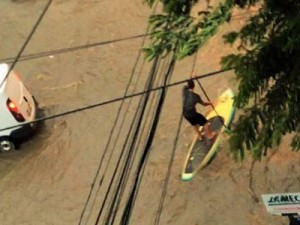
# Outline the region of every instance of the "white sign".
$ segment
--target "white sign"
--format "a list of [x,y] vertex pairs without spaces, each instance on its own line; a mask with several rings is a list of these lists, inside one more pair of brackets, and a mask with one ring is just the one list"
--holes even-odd
[[279,215],[284,214],[298,213],[300,216],[300,193],[280,193],[278,194],[263,194],[262,197],[264,203],[268,212],[270,213]]

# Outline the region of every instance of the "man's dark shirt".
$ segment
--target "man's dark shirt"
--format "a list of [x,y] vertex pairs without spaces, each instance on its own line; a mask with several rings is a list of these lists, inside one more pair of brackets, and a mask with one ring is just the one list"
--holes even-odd
[[195,115],[197,113],[196,110],[196,104],[198,103],[202,104],[203,102],[199,95],[193,92],[189,91],[188,87],[184,85],[182,94],[183,96],[183,115],[187,117],[191,117]]

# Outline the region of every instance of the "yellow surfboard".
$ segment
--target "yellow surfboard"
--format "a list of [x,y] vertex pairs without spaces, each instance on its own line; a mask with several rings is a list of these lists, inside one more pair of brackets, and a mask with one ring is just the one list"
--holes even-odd
[[211,130],[219,132],[217,136],[211,140],[205,138],[201,142],[196,135],[189,147],[187,156],[184,162],[183,169],[181,175],[181,179],[184,181],[188,181],[192,179],[198,171],[204,168],[210,161],[216,152],[219,146],[221,139],[221,135],[224,130],[228,128],[232,121],[235,111],[233,104],[233,99],[234,95],[232,89],[228,89],[223,92],[214,105],[214,109],[209,112],[206,117],[211,124]]

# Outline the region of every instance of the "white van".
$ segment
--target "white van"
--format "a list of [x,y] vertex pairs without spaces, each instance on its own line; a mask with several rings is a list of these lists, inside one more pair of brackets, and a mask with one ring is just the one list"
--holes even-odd
[[[0,151],[7,151],[14,150],[18,145],[22,139],[26,137],[33,132],[35,127],[35,123],[27,124],[23,124],[35,120],[37,107],[35,101],[33,97],[24,85],[15,71],[11,71],[7,77],[6,76],[10,69],[7,64],[0,64],[0,131]],[[4,129],[13,126],[19,126],[14,128]]]

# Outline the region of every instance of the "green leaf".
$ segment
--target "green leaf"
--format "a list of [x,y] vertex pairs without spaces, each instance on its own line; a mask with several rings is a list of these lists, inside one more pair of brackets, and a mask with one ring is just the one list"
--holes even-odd
[[233,44],[239,36],[239,33],[235,32],[231,32],[225,35],[223,35],[223,36],[225,43]]

